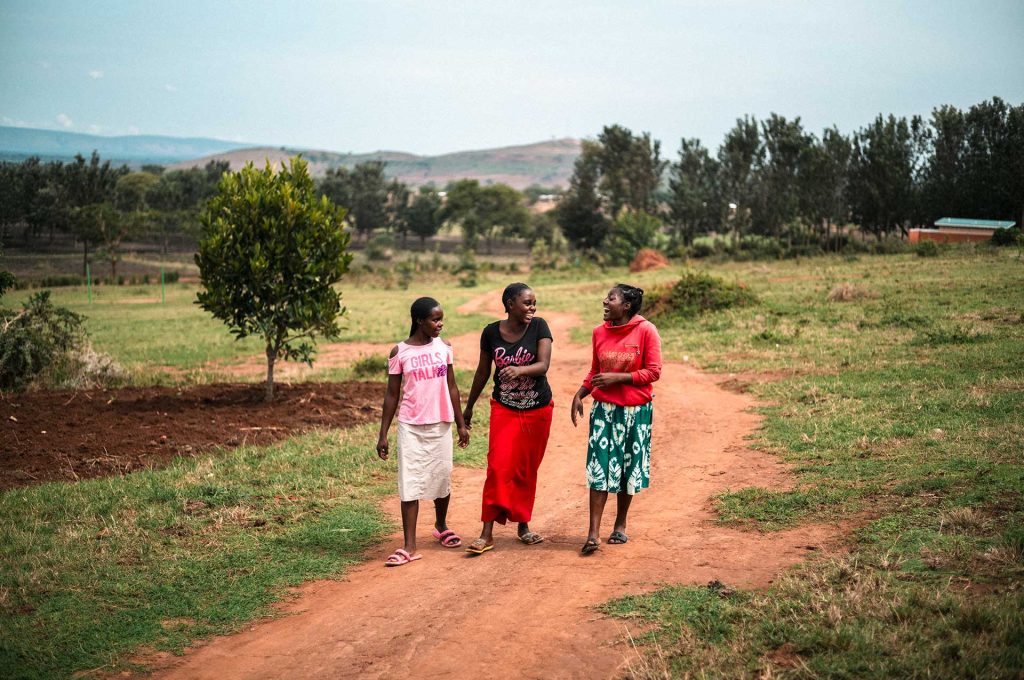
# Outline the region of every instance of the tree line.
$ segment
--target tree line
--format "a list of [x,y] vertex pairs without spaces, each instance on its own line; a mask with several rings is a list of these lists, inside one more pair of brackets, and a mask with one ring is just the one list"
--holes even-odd
[[[102,160],[95,151],[88,160],[80,155],[70,162],[42,162],[37,158],[0,165],[0,242],[12,243],[12,238],[29,247],[52,244],[57,234],[69,235],[82,246],[83,272],[91,256],[111,262],[111,277],[116,279],[117,265],[127,241],[157,243],[165,254],[174,238],[194,246],[200,230],[200,215],[209,200],[217,194],[220,181],[230,167],[228,161],[211,162],[201,168],[167,170],[160,165],[147,165],[136,171]],[[371,161],[351,167],[331,168],[316,184],[316,192],[346,209],[345,224],[365,243],[373,233],[386,232],[406,242],[410,236],[424,242],[447,224],[460,226],[464,247],[475,250],[483,240],[489,250],[497,237],[531,237],[536,233],[549,239],[555,230],[552,222],[533,218],[526,206],[540,194],[556,190],[533,187],[525,194],[503,184],[485,185],[469,179],[452,182],[443,191],[428,185],[413,192],[407,185],[385,176],[385,162]]]
[[[929,119],[881,116],[848,136],[832,126],[819,135],[805,129],[799,118],[792,119],[773,113],[762,121],[748,115],[737,120],[714,153],[698,139],[683,138],[674,162],[662,157],[661,143],[648,133],[636,134],[621,125],[606,126],[595,139],[584,140],[567,190],[562,194],[555,212],[534,214],[526,207],[543,193],[563,192],[532,186],[523,193],[503,184],[482,185],[470,178],[449,183],[443,190],[428,185],[415,190],[386,175],[383,160],[330,169],[315,185],[316,193],[347,209],[345,222],[364,245],[372,245],[371,235],[384,233],[406,245],[410,236],[424,242],[446,225],[458,225],[465,250],[490,249],[498,238],[521,238],[549,253],[567,244],[621,263],[643,246],[678,252],[692,252],[696,237],[711,234],[728,237],[736,249],[766,243],[778,253],[840,250],[856,231],[880,239],[905,236],[910,228],[929,225],[942,216],[1024,221],[1024,105],[1012,106],[995,97],[963,111],[949,105],[936,108]],[[80,155],[70,162],[42,162],[37,158],[0,165],[0,243],[20,237],[25,245],[52,243],[57,233],[69,234],[82,246],[83,270],[91,255],[110,262],[112,279],[127,240],[157,243],[165,253],[173,240],[193,247],[199,232],[199,216],[230,164],[214,161],[201,168],[170,170],[152,164],[135,171],[103,161],[95,152],[87,159]]]
[[89,160],[78,154],[72,162],[42,162],[37,158],[30,158],[20,163],[0,163],[0,240],[8,243],[13,235],[28,245],[53,242],[57,233],[70,234],[82,246],[83,270],[91,255],[97,255],[111,263],[111,275],[115,278],[124,243],[130,238],[144,238],[160,243],[165,254],[172,236],[183,234],[194,238],[198,233],[199,214],[208,199],[215,194],[221,177],[229,168],[228,162],[210,162],[203,168],[165,171],[162,166],[148,165],[135,173],[126,166],[115,167],[93,152]]
[[869,124],[847,136],[832,126],[818,135],[806,130],[800,121],[773,113],[764,121],[745,115],[729,130],[714,154],[696,138],[682,138],[675,163],[662,158],[660,142],[617,125],[605,127],[595,140],[584,141],[569,187],[559,206],[556,219],[567,239],[578,248],[616,252],[617,244],[689,247],[697,236],[712,233],[729,235],[737,244],[746,238],[767,239],[777,245],[801,245],[823,250],[839,249],[850,236],[850,224],[879,239],[907,235],[909,228],[929,226],[943,216],[1024,221],[1024,105],[1011,106],[997,97],[963,111],[949,105],[933,110],[930,120],[879,115]]

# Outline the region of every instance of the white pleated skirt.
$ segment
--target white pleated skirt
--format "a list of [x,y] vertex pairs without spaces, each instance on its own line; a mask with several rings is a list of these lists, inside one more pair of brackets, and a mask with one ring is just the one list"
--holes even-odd
[[422,425],[404,423],[399,421],[397,429],[398,487],[400,500],[405,501],[438,499],[449,495],[451,491],[451,479],[453,463],[453,447],[452,424],[447,422]]

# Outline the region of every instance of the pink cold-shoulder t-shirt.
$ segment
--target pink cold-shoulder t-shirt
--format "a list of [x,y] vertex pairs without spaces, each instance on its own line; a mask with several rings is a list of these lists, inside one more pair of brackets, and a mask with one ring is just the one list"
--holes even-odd
[[427,345],[415,346],[400,341],[396,356],[389,357],[388,374],[403,375],[403,392],[397,420],[404,423],[420,425],[454,421],[454,413],[447,378],[448,365],[453,364],[453,350],[439,338],[434,338]]

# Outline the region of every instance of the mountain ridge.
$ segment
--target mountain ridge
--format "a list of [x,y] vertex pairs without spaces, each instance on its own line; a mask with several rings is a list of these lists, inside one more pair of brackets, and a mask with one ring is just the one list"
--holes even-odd
[[232,170],[237,171],[249,161],[260,167],[269,161],[274,166],[300,153],[308,163],[312,176],[322,176],[330,169],[341,167],[350,168],[357,164],[377,160],[385,161],[385,174],[411,186],[435,185],[441,187],[451,181],[461,179],[476,179],[483,184],[504,183],[521,190],[531,185],[552,186],[567,186],[580,150],[580,140],[564,138],[549,141],[487,149],[455,152],[431,156],[384,150],[367,153],[341,153],[321,150],[284,147],[258,147],[237,149],[177,163],[174,168],[200,167],[211,161],[228,161]]
[[137,135],[107,136],[65,131],[22,127],[0,126],[0,156],[12,159],[34,156],[57,160],[71,160],[77,153],[88,157],[95,149],[103,159],[109,159],[113,162],[150,163],[169,163],[245,147],[253,146],[252,142],[236,142],[204,137],[177,137],[162,135]]

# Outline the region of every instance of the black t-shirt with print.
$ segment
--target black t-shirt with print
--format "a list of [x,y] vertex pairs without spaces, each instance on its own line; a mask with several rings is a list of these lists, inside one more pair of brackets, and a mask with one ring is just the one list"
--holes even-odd
[[500,370],[509,365],[522,366],[537,363],[539,341],[544,338],[553,339],[550,330],[545,320],[534,316],[522,337],[517,342],[509,343],[502,338],[499,328],[500,321],[489,324],[485,327],[481,335],[480,345],[481,351],[489,353],[494,364],[494,386],[492,397],[505,407],[517,410],[531,410],[548,405],[552,399],[552,391],[545,375],[537,377],[522,377],[503,383],[499,380]]

